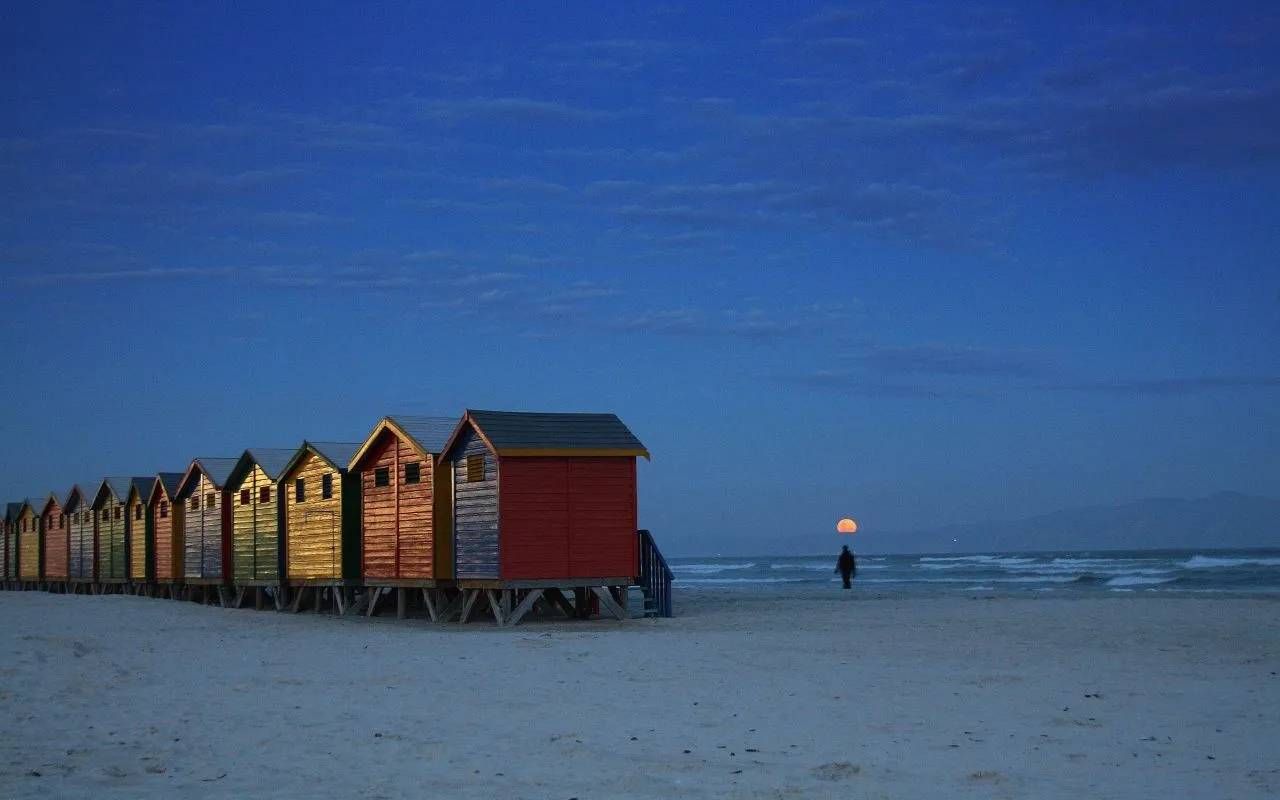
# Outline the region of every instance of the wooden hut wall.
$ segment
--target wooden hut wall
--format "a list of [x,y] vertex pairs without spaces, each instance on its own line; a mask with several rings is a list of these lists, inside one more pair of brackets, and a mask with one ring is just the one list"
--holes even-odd
[[220,489],[202,472],[199,476],[197,484],[187,499],[188,504],[184,510],[184,576],[189,579],[224,580],[229,579],[230,554],[230,511],[229,494]]
[[128,564],[128,578],[133,581],[145,581],[149,576],[148,569],[149,561],[147,552],[148,534],[148,525],[146,503],[138,492],[132,490],[125,505],[125,512],[129,555]]
[[[308,451],[286,475],[281,487],[286,511],[286,572],[289,580],[353,580],[359,578],[359,520],[360,478],[358,474],[339,471],[313,451]],[[330,483],[331,496],[326,498],[323,491],[326,475]]]
[[51,497],[43,509],[42,518],[45,531],[44,542],[44,575],[46,580],[65,581],[69,576],[68,554],[69,550],[69,526],[60,501],[55,497]]
[[254,464],[241,483],[228,487],[232,504],[232,558],[235,580],[278,580],[280,576],[279,543],[279,500],[276,486],[261,467]]
[[[389,430],[385,430],[364,461],[360,471],[362,530],[362,576],[366,579],[412,580],[450,577],[446,561],[437,564],[435,556],[434,460],[429,453],[424,459],[412,445]],[[417,481],[406,482],[406,470],[414,470],[416,465]],[[380,470],[386,470],[386,485],[378,486]]]
[[111,491],[105,491],[97,506],[98,526],[98,581],[123,580],[127,578],[126,566],[127,562],[126,533],[123,502]]
[[18,545],[18,577],[24,581],[37,581],[41,579],[40,563],[41,537],[40,517],[30,504],[24,506],[19,516]]
[[638,568],[636,470],[635,457],[500,457],[500,561],[503,580],[531,579],[633,577]]
[[149,503],[149,511],[153,524],[153,541],[154,577],[156,581],[169,582],[181,580],[183,573],[183,504],[170,497],[161,485],[152,491]]
[[[454,507],[455,572],[458,578],[495,579],[500,578],[499,561],[499,513],[498,462],[494,454],[469,425],[460,435],[454,447],[452,463]],[[468,475],[468,457],[477,457],[483,465],[483,476]],[[480,476],[480,480],[469,479]]]
[[74,580],[93,580],[96,576],[96,516],[81,491],[77,488],[69,498],[66,507],[69,517],[70,536],[69,541],[69,568],[70,578]]

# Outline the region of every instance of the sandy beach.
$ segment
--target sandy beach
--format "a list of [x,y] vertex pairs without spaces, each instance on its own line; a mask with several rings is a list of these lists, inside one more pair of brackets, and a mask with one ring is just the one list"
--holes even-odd
[[1274,745],[1280,726],[1280,604],[1268,599],[919,597],[879,595],[779,598],[751,592],[678,591],[679,617],[665,620],[526,622],[504,630],[485,622],[465,626],[238,611],[141,598],[0,593],[0,797],[458,797],[467,798],[754,797],[1265,798],[1280,795],[1280,759]]

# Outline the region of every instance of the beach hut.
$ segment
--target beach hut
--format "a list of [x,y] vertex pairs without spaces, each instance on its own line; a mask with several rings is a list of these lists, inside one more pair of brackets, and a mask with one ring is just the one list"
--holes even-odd
[[43,543],[44,579],[52,590],[66,591],[69,578],[69,527],[67,517],[63,511],[63,500],[55,493],[50,493],[44,502],[40,513],[42,525],[45,532]]
[[128,554],[128,581],[136,594],[149,594],[153,575],[153,521],[148,512],[147,500],[155,477],[133,477],[130,482],[125,502],[126,535]]
[[183,503],[176,498],[184,473],[161,472],[153,479],[147,498],[148,513],[152,521],[153,531],[151,553],[153,564],[151,574],[160,595],[173,597],[183,580],[183,547],[184,539],[183,516]]
[[41,542],[42,534],[40,511],[43,504],[38,498],[28,498],[21,503],[17,519],[18,525],[17,563],[18,579],[24,588],[35,588],[42,580]]
[[358,584],[360,576],[360,493],[359,474],[348,471],[348,466],[360,448],[360,443],[304,442],[285,467],[280,481],[285,511],[285,578],[294,596],[295,609],[310,588],[313,598],[313,609],[319,610],[324,587],[343,587],[343,591],[333,591],[334,598],[342,604],[347,589]]
[[7,502],[5,508],[4,525],[3,530],[4,534],[3,553],[4,557],[3,566],[3,579],[5,588],[10,588],[17,581],[17,569],[16,565],[17,557],[17,517],[22,505],[20,502]]
[[122,588],[129,580],[129,543],[130,521],[126,515],[126,503],[133,486],[139,482],[145,483],[148,479],[144,477],[107,477],[100,485],[91,506],[98,521],[97,549],[98,565],[97,582],[100,588],[109,591],[114,591],[116,586]]
[[73,486],[63,503],[63,511],[68,516],[69,534],[69,580],[73,594],[82,587],[91,592],[96,577],[97,523],[96,516],[92,509],[92,502],[97,489],[84,482]]
[[[285,468],[295,454],[295,449],[252,448],[244,451],[227,478],[226,488],[233,503],[231,518],[232,546],[232,576],[236,591],[236,607],[241,604],[248,588],[280,587],[284,560],[282,551],[284,540],[280,535],[283,525],[284,507],[280,500],[280,479]],[[277,591],[271,594],[279,607],[282,595]],[[256,591],[257,605],[262,606],[262,591]]]
[[183,557],[183,580],[189,586],[202,586],[202,599],[208,599],[208,586],[218,586],[218,598],[224,605],[228,604],[221,588],[231,581],[231,507],[230,494],[226,489],[227,478],[238,462],[237,458],[199,458],[192,461],[179,486],[176,498],[184,504],[183,523],[184,552]]
[[[361,492],[361,580],[365,586],[379,588],[373,595],[368,610],[372,614],[382,586],[398,588],[398,610],[404,613],[407,588],[435,589],[453,577],[451,508],[448,475],[435,470],[435,459],[458,420],[450,417],[389,416],[380,421],[353,457],[347,469],[359,477]],[[429,592],[422,594],[434,619],[436,610]]]
[[[577,600],[573,608],[580,617],[596,599],[618,618],[624,617],[627,589],[638,577],[639,550],[636,457],[649,457],[648,451],[615,414],[537,413],[467,410],[440,454],[440,464],[452,477],[457,585],[464,590],[463,620],[482,589],[500,623],[517,621],[540,594],[549,593],[564,609],[563,590],[572,589]],[[511,607],[517,591],[523,599],[517,608]]]

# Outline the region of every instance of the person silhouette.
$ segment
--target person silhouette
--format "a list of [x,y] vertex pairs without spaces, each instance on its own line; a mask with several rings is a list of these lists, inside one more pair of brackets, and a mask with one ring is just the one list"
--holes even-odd
[[841,575],[844,590],[851,590],[851,582],[856,573],[856,559],[852,551],[850,551],[848,546],[844,545],[838,558],[835,571]]

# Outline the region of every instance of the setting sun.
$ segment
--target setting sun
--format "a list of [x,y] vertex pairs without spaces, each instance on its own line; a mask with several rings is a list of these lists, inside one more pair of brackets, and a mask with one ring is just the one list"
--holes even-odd
[[857,529],[857,525],[855,521],[849,518],[844,518],[839,521],[837,525],[837,531],[840,533],[845,533],[850,534],[855,533]]

